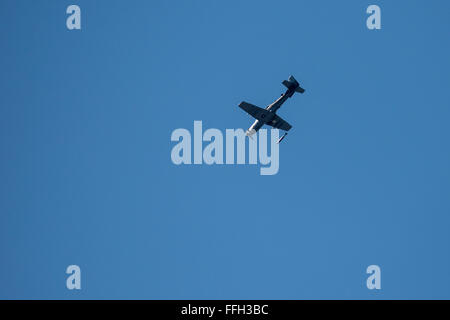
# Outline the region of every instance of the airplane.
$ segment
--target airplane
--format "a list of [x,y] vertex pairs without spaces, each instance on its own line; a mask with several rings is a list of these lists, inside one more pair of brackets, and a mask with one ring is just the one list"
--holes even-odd
[[239,107],[256,119],[252,126],[246,131],[246,136],[252,137],[264,124],[266,124],[285,131],[284,135],[278,140],[278,144],[282,141],[292,127],[291,125],[276,114],[276,112],[287,99],[291,97],[295,92],[302,93],[305,91],[299,84],[295,78],[291,75],[288,80],[285,80],[281,83],[288,88],[285,93],[275,101],[264,109],[251,104],[244,101],[239,104]]

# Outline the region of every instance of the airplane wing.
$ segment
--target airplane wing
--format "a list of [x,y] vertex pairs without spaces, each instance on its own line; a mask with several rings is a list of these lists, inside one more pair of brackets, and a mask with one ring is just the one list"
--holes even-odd
[[265,122],[264,118],[266,118],[266,117],[270,112],[264,109],[251,104],[246,102],[241,102],[239,105],[240,109],[241,108],[253,117],[258,120]]
[[275,128],[277,128],[285,131],[289,131],[292,127],[290,124],[277,115],[275,115],[275,117],[269,122],[267,122],[267,124]]

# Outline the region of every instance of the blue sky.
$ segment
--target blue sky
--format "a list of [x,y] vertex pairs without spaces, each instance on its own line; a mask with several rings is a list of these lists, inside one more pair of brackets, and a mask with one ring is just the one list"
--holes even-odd
[[[446,1],[54,1],[7,1],[0,3],[0,71],[0,298],[63,299],[119,298],[130,299],[436,299],[450,298],[450,148],[450,88],[450,4]],[[280,146],[280,170],[276,176],[261,176],[257,165],[176,166],[170,160],[172,130],[179,128],[193,129],[193,120],[202,120],[204,128],[247,128],[253,120],[236,106],[243,100],[265,107],[283,92],[281,82],[292,73],[307,91],[289,100],[278,113],[294,127]],[[82,291],[68,291],[65,286],[67,265],[78,264],[82,271]],[[66,7],[72,3],[82,7],[82,31],[66,29]],[[366,9],[371,3],[381,6],[383,29],[374,31],[366,29]],[[381,266],[381,291],[366,289],[366,267],[372,264]]]

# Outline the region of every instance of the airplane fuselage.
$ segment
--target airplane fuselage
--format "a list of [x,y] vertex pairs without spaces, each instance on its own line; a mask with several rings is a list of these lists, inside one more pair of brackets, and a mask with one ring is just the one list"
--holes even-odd
[[267,110],[272,113],[270,115],[265,117],[263,121],[259,120],[255,120],[255,121],[252,125],[247,131],[248,133],[253,134],[257,132],[263,125],[273,120],[274,117],[276,112],[289,97],[290,97],[288,93],[290,93],[288,89],[285,94],[283,94],[276,100],[271,104],[265,108]]

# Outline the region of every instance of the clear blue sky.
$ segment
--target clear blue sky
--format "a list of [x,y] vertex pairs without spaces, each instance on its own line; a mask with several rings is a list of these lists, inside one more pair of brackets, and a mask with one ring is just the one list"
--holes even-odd
[[[343,299],[450,298],[450,61],[450,1],[276,1],[22,1],[0,1],[0,298],[13,298],[272,299],[338,298]],[[237,106],[242,99],[264,107],[280,95],[283,89],[281,82],[292,73],[307,91],[289,100],[278,113],[295,127],[280,146],[280,172],[274,176],[260,176],[258,166],[175,166],[170,159],[172,131],[177,128],[192,129],[194,120],[202,120],[204,128],[247,128],[253,121]],[[67,291],[65,268],[72,263],[82,268],[82,291]],[[77,3],[82,9],[82,31],[66,30],[66,7]],[[381,292],[367,290],[365,269],[373,263],[382,267]],[[382,9],[382,30],[371,31],[366,28],[366,7],[377,3]]]

